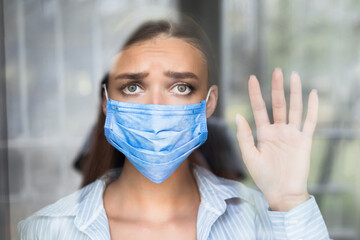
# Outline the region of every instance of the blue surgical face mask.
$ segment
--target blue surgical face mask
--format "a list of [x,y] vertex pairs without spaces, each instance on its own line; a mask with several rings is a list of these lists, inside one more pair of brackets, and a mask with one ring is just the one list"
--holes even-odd
[[209,90],[206,101],[201,101],[201,103],[185,105],[167,105],[145,104],[122,102],[117,101],[108,98],[106,86],[104,85],[107,100],[106,111],[105,134],[106,138],[110,144],[125,155],[136,168],[140,172],[150,180],[156,183],[160,183],[167,179],[192,152],[206,141],[207,137],[206,105],[211,89]]

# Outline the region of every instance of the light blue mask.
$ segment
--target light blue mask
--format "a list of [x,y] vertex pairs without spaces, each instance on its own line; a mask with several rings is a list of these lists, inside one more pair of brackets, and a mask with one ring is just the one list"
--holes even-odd
[[209,91],[206,101],[196,104],[182,105],[167,105],[145,104],[122,102],[117,101],[108,98],[106,87],[104,85],[107,101],[106,110],[105,135],[109,143],[125,155],[136,168],[140,172],[150,180],[156,183],[160,183],[167,179],[192,152],[206,141],[207,137],[206,108],[206,104],[211,88]]

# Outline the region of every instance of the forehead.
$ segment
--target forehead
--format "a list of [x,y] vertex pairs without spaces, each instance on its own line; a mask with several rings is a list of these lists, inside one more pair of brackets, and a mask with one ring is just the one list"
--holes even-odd
[[207,77],[207,71],[206,61],[201,51],[193,45],[182,39],[171,37],[158,36],[158,37],[138,43],[132,45],[119,53],[116,57],[112,68],[112,72],[135,71],[153,71],[157,70],[170,71],[190,71],[200,75],[206,75],[201,77]]

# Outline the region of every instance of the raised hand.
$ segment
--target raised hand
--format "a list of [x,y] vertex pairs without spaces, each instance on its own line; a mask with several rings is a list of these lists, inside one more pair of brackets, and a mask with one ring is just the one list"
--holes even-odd
[[265,196],[271,209],[275,211],[288,211],[309,199],[309,195],[307,189],[307,181],[309,172],[312,138],[315,128],[317,120],[318,104],[318,98],[316,90],[312,90],[309,96],[307,115],[302,130],[302,97],[301,80],[297,73],[292,73],[290,81],[290,98],[289,121],[287,121],[287,111],[283,83],[283,75],[281,69],[277,69],[273,72],[272,79],[272,103],[274,124],[270,123],[258,81],[254,75],[250,76],[249,83],[249,94],[257,131],[257,145],[256,147],[251,130],[245,118],[237,114],[237,121],[238,125],[237,136],[244,161],[254,181]]

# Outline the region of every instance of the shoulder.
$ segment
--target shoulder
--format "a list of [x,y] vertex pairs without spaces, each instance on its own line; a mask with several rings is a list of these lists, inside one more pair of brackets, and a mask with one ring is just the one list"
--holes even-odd
[[98,180],[61,199],[56,202],[45,207],[36,212],[32,215],[18,223],[17,229],[21,239],[56,239],[60,231],[71,228],[75,228],[74,221],[75,217],[79,214],[79,211],[83,202],[87,200],[94,192],[99,184],[101,184],[101,180]]
[[72,223],[72,217],[58,217],[38,216],[32,215],[26,219],[19,222],[17,228],[20,239],[57,239],[61,231],[76,227]]

